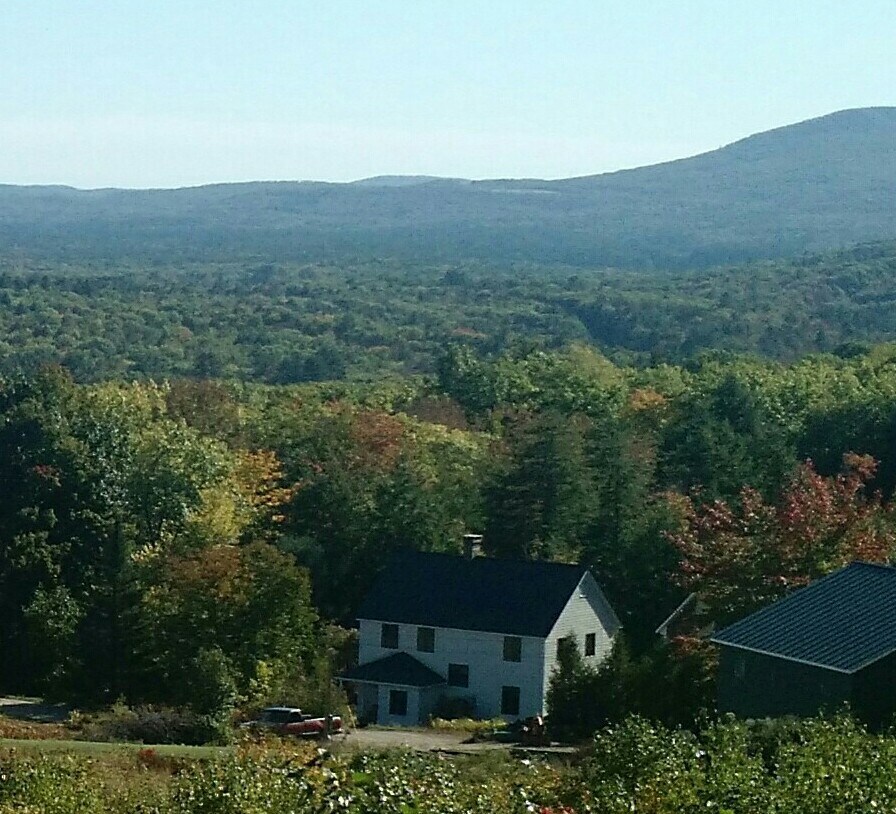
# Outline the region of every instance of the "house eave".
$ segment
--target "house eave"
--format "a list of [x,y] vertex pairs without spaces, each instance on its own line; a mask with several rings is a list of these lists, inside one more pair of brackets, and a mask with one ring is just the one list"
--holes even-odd
[[838,673],[846,675],[851,675],[883,657],[884,656],[877,657],[873,660],[856,668],[848,670],[830,665],[785,655],[783,654],[751,647],[714,638],[709,640],[714,645],[729,647],[790,662]]
[[445,681],[434,682],[430,684],[424,684],[406,683],[399,681],[389,681],[365,679],[359,679],[340,676],[334,678],[340,683],[365,684],[375,685],[394,686],[412,689],[426,689],[440,686],[444,686],[448,683]]
[[892,648],[886,652],[872,658],[858,666],[853,670],[851,672],[855,673],[865,669],[870,666],[895,653],[896,653],[896,648]]
[[670,625],[678,619],[688,607],[692,603],[696,600],[697,594],[694,591],[687,596],[657,628],[653,633],[665,637]]
[[546,635],[541,635],[529,633],[510,633],[502,631],[470,628],[442,625],[438,625],[426,624],[415,621],[403,619],[380,619],[369,617],[360,617],[355,621],[360,622],[370,622],[376,624],[399,624],[420,627],[459,631],[465,633],[473,633],[486,634],[498,636],[512,636],[537,640],[544,641],[549,637],[550,631]]

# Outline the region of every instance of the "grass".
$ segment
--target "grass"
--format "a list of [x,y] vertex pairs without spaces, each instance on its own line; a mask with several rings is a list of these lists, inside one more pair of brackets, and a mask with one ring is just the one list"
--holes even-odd
[[116,743],[68,740],[44,740],[1,738],[0,743],[0,750],[11,749],[39,754],[56,753],[64,752],[88,756],[108,755],[114,753],[137,753],[143,750],[152,749],[158,757],[164,757],[194,759],[210,759],[224,756],[233,753],[233,747],[172,745],[168,744]]
[[432,718],[427,726],[430,730],[476,734],[507,730],[509,725],[503,718],[483,719],[464,718],[452,719]]

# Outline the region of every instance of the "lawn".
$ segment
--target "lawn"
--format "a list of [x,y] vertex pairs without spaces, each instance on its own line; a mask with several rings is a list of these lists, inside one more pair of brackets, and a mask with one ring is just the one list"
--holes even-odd
[[39,754],[66,752],[87,756],[95,756],[119,753],[135,753],[151,748],[157,756],[162,757],[197,759],[205,759],[221,757],[232,753],[232,747],[207,746],[194,746],[163,744],[158,745],[135,743],[116,743],[68,740],[45,740],[0,738],[0,750],[12,749]]

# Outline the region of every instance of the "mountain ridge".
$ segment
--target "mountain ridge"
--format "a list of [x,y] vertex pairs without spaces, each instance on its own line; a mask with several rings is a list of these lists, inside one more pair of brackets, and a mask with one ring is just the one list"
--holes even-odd
[[345,183],[302,181],[249,182],[154,190],[99,189],[85,190],[56,186],[0,186],[0,251],[14,249],[39,256],[233,259],[241,256],[288,260],[395,259],[411,262],[540,263],[623,268],[695,268],[825,250],[854,243],[896,238],[896,106],[845,110],[749,136],[713,151],[649,166],[564,179],[456,179],[421,176],[382,176]]

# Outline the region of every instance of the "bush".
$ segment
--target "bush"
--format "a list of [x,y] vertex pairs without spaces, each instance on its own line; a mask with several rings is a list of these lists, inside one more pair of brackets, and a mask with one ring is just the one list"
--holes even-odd
[[99,814],[103,809],[100,790],[87,782],[83,764],[70,757],[54,760],[44,757],[35,759],[4,759],[0,768],[0,814]]
[[497,753],[452,759],[403,751],[332,755],[309,744],[290,741],[245,745],[213,760],[180,760],[176,767],[150,749],[128,756],[79,757],[57,754],[31,758],[0,750],[0,814],[274,814],[280,812],[367,814],[532,814],[536,812],[591,814],[862,814],[896,811],[896,736],[871,734],[845,715],[834,718],[777,722],[716,721],[699,732],[657,725],[635,716],[601,729],[572,765],[546,765]]
[[433,711],[433,718],[446,720],[467,719],[471,719],[475,718],[475,704],[470,698],[452,697],[442,695],[438,700]]
[[250,697],[240,711],[242,719],[254,719],[262,708],[269,706],[281,706],[296,707],[311,714],[324,716],[331,713],[340,716],[345,724],[351,726],[354,718],[344,689],[333,680],[329,662],[324,657],[315,660],[309,675],[300,668],[278,675],[269,669],[265,663],[259,663],[256,668],[256,676],[250,683]]
[[571,740],[580,740],[588,737],[599,728],[634,715],[669,726],[696,727],[713,712],[715,695],[713,655],[705,644],[688,642],[689,648],[661,644],[636,659],[630,654],[626,641],[620,633],[609,656],[597,669],[585,664],[574,645],[561,650],[557,667],[551,677],[547,697],[550,730],[555,736]]
[[49,723],[37,723],[30,721],[26,721],[0,716],[0,738],[31,740],[65,739],[71,736],[71,731],[65,724]]
[[438,717],[432,717],[429,722],[429,727],[435,730],[476,734],[488,733],[508,729],[508,724],[503,718],[483,719],[475,719],[467,717],[449,719]]
[[805,720],[745,722],[728,720],[712,723],[699,733],[652,724],[641,718],[631,718],[596,732],[593,744],[563,784],[562,801],[577,811],[597,811],[608,814],[636,811],[654,814],[695,814],[708,811],[742,814],[765,812],[809,814],[854,814],[877,811],[896,811],[896,737],[872,735],[848,716]]
[[189,709],[147,705],[131,707],[119,702],[106,712],[98,713],[86,719],[81,736],[87,740],[119,742],[136,742],[152,744],[180,744],[199,745],[222,742],[222,733],[218,720]]
[[244,698],[241,712],[245,718],[254,719],[259,710],[268,706],[283,706],[298,707],[309,713],[324,715],[331,713],[339,715],[345,724],[352,725],[354,718],[345,690],[332,678],[357,659],[357,633],[334,625],[327,625],[321,630],[314,655],[301,662],[257,661]]

